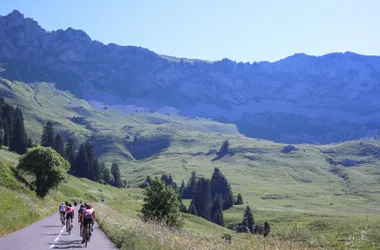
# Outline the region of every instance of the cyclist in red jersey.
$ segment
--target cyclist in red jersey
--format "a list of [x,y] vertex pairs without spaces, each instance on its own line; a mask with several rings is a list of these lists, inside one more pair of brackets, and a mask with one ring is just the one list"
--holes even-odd
[[68,204],[68,206],[66,206],[66,220],[71,219],[71,227],[73,227],[73,223],[74,211],[75,211],[73,207],[72,208],[72,204]]

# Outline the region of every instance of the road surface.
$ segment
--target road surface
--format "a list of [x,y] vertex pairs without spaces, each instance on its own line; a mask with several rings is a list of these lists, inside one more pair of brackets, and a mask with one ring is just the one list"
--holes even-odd
[[[73,249],[84,248],[84,244],[81,244],[82,239],[79,235],[79,226],[77,221],[77,217],[74,218],[73,223],[73,228],[70,236],[66,232],[65,227],[61,225],[59,218],[59,213],[39,221],[27,227],[15,232],[6,235],[0,239],[0,250],[34,250],[67,249]],[[95,223],[90,242],[88,242],[87,249],[91,250],[95,250],[118,249],[107,237],[101,230],[98,225]]]

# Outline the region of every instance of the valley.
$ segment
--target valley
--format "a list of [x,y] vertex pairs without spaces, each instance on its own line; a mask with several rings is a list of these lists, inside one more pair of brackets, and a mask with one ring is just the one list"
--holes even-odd
[[[144,48],[111,44],[106,45],[91,39],[84,31],[71,29],[47,32],[37,22],[16,11],[0,18],[0,94],[9,104],[20,107],[24,116],[26,132],[34,142],[40,143],[43,125],[48,121],[53,122],[55,128],[65,139],[74,138],[77,145],[86,142],[93,144],[95,156],[109,168],[114,161],[120,166],[121,176],[127,186],[119,189],[70,176],[68,182],[61,185],[42,201],[12,175],[12,167],[17,164],[19,156],[4,147],[0,150],[0,195],[5,205],[0,215],[0,235],[14,231],[53,213],[57,202],[66,199],[88,199],[95,202],[105,198],[108,203],[96,205],[102,215],[99,222],[110,239],[127,249],[133,245],[137,249],[161,249],[163,239],[171,242],[172,249],[229,249],[229,246],[235,249],[261,249],[265,246],[301,249],[378,249],[380,245],[379,221],[380,203],[380,162],[378,76],[380,69],[380,57],[359,55],[350,52],[329,54],[319,57],[297,54],[276,62],[242,63],[225,59],[214,62],[176,58],[157,54]],[[224,211],[225,228],[185,213],[185,231],[170,231],[157,225],[144,223],[136,216],[142,201],[142,189],[138,188],[147,176],[159,177],[163,174],[170,174],[179,187],[182,180],[188,181],[193,170],[201,177],[209,178],[215,168],[219,168],[230,184],[234,195],[241,193],[244,203]],[[268,239],[258,235],[239,234],[230,229],[241,222],[247,205],[251,207],[257,226],[268,220],[272,228]],[[228,154],[217,158],[217,153],[225,140],[230,144]],[[44,212],[28,217],[27,204],[32,204]],[[2,217],[15,203],[18,210],[10,217]],[[223,234],[231,234],[233,243],[219,242]],[[155,230],[160,232],[150,241],[146,236]],[[191,200],[182,200],[188,209]]]

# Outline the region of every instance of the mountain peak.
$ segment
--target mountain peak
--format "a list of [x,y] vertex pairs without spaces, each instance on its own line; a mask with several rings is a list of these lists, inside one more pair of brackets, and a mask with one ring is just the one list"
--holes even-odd
[[16,18],[24,18],[24,15],[19,11],[15,9],[15,10],[12,11],[8,16]]

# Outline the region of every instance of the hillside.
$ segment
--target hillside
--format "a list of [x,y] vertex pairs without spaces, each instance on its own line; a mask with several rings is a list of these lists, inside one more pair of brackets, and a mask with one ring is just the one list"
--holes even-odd
[[80,179],[70,176],[67,182],[60,185],[58,190],[54,190],[43,200],[37,197],[34,192],[28,188],[28,183],[24,176],[20,176],[14,170],[17,163],[19,155],[0,149],[0,189],[2,204],[0,211],[0,236],[19,229],[33,222],[56,212],[60,203],[67,200],[72,201],[75,199],[86,201],[100,202],[101,198],[109,201],[122,200],[129,200],[132,194],[137,198],[142,196],[140,190],[131,189],[127,192],[112,187],[99,184],[84,179]]
[[[43,199],[37,197],[28,187],[27,181],[23,180],[23,176],[17,175],[15,169],[19,155],[0,149],[0,191],[2,202],[0,209],[0,237],[8,233],[15,231],[56,212],[59,204],[63,201],[73,201],[74,199],[90,201],[97,211],[97,221],[101,226],[103,231],[122,249],[162,249],[163,246],[167,249],[216,249],[232,247],[236,249],[245,249],[250,246],[260,248],[265,244],[262,238],[254,236],[248,236],[250,240],[246,241],[246,236],[237,234],[232,231],[209,222],[201,218],[184,213],[185,228],[180,230],[170,230],[159,225],[142,222],[138,217],[137,211],[140,207],[142,199],[142,193],[140,189],[120,189],[95,183],[85,179],[80,179],[70,176],[67,182],[60,185],[57,190],[51,191],[49,195]],[[270,239],[266,241],[267,246],[299,246],[298,242],[288,242],[275,239]],[[226,233],[230,234],[233,238],[232,244],[221,240],[221,236]],[[107,203],[100,203],[100,199],[105,199]]]
[[90,38],[84,31],[71,28],[49,32],[40,27],[36,21],[25,17],[17,10],[0,18],[0,63],[2,68],[1,77],[26,83],[43,82],[55,82],[58,89],[71,91],[75,96],[83,98],[93,105],[106,105],[127,113],[142,110],[208,118],[237,125],[240,132],[248,136],[288,143],[328,143],[376,136],[379,129],[378,118],[380,57],[359,55],[354,53],[334,53],[319,57],[297,54],[273,63],[264,62],[252,63],[235,62],[228,59],[212,62],[177,58],[159,55],[144,48],[111,44],[105,45]]
[[[209,178],[214,167],[219,167],[231,184],[234,194],[241,193],[246,204],[227,210],[224,214],[227,225],[232,225],[240,222],[245,205],[250,205],[253,209],[257,223],[261,224],[266,220],[270,221],[272,226],[272,234],[276,237],[293,241],[315,242],[314,237],[320,237],[319,230],[327,230],[326,234],[333,239],[331,244],[337,244],[335,239],[346,239],[351,233],[355,235],[364,231],[370,235],[375,225],[368,226],[366,218],[371,218],[372,223],[378,220],[380,193],[378,172],[380,142],[373,140],[355,141],[332,145],[295,145],[296,150],[288,153],[280,152],[285,145],[263,140],[247,138],[238,133],[235,126],[206,120],[158,114],[134,114],[126,115],[110,109],[94,109],[86,101],[78,99],[69,93],[56,90],[52,84],[43,83],[27,84],[1,79],[1,92],[6,93],[6,101],[22,107],[28,134],[32,134],[34,139],[38,141],[42,132],[42,124],[48,119],[52,119],[60,132],[93,142],[98,156],[109,165],[114,160],[118,162],[121,168],[123,178],[127,180],[129,186],[137,186],[147,175],[156,176],[166,173],[171,173],[175,181],[187,180],[194,169],[199,175]],[[218,150],[225,138],[229,140],[232,154],[215,161],[213,150]],[[119,210],[131,214],[131,206],[120,203]],[[113,199],[113,191],[109,195],[108,199]],[[66,186],[69,192],[75,191]],[[302,235],[296,230],[302,230]]]

